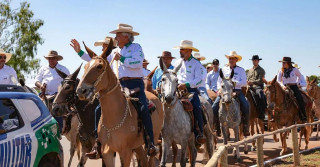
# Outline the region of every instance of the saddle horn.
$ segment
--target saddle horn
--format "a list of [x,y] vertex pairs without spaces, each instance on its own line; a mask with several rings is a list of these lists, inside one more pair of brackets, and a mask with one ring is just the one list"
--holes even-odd
[[97,56],[91,49],[87,47],[84,41],[83,42],[84,46],[86,50],[87,51],[89,56],[92,58]]
[[58,74],[61,78],[65,79],[68,75],[61,71],[55,67],[55,69]]

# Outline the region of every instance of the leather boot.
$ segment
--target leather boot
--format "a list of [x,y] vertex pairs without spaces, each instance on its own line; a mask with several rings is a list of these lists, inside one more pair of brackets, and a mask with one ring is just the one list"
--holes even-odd
[[155,156],[159,151],[157,147],[152,143],[151,143],[149,148],[148,151],[148,155],[151,156]]
[[196,142],[200,144],[204,144],[206,141],[206,139],[204,135],[202,134],[198,134],[200,135],[196,136]]
[[249,128],[248,124],[244,123],[243,130],[244,136],[250,136]]
[[92,152],[86,153],[86,156],[90,159],[99,159],[101,156],[101,144],[99,140],[97,139],[96,138],[96,142],[91,151]]

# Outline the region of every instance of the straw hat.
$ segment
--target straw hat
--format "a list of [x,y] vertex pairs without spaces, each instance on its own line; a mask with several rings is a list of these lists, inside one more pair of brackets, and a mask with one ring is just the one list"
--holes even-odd
[[125,24],[118,24],[118,28],[117,29],[110,32],[112,34],[116,34],[118,32],[126,32],[131,33],[135,36],[139,35],[139,33],[134,31],[133,32],[133,27],[131,25]]
[[157,58],[164,58],[166,57],[174,59],[176,58],[174,56],[173,58],[171,52],[167,51],[163,51],[162,56],[158,56]]
[[12,54],[11,53],[7,53],[2,49],[0,47],[0,54],[2,54],[6,55],[6,58],[5,63],[7,63],[11,58]]
[[144,59],[143,62],[143,64],[149,64],[148,60]]
[[[94,46],[102,46],[104,44],[109,44],[111,38],[113,41],[115,41],[115,39],[111,37],[107,37],[109,36],[105,37],[105,39],[103,40],[99,40],[94,43]],[[117,42],[113,42],[114,47],[116,47],[116,43]]]
[[293,64],[292,66],[298,69],[302,68],[298,66],[298,64]]
[[199,60],[200,61],[202,61],[206,59],[204,56],[200,56],[200,53],[194,53],[193,57]]
[[240,62],[242,60],[242,56],[239,55],[235,52],[237,51],[230,51],[229,55],[224,55],[227,57],[225,58],[229,58],[228,59],[233,57],[237,58],[237,62]]
[[207,67],[212,68],[213,68],[213,65],[211,63],[207,65],[206,68],[209,68]]
[[278,62],[282,62],[293,63],[295,63],[291,61],[291,57],[283,57],[283,59]]
[[181,46],[177,46],[172,49],[191,49],[196,52],[200,52],[199,51],[197,48],[193,47],[193,42],[188,40],[181,40],[180,45]]
[[49,53],[47,56],[43,56],[48,60],[48,58],[53,57],[57,57],[59,62],[61,60],[64,58],[60,55],[58,55],[58,52],[53,50],[49,51]]

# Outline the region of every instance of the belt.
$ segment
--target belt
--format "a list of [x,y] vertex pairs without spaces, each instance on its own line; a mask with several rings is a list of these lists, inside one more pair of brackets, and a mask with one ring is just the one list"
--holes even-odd
[[118,80],[122,81],[133,80],[142,80],[142,77],[122,77],[122,78]]
[[289,84],[285,84],[285,86],[292,86],[296,85],[297,87],[297,84],[295,83],[287,83]]

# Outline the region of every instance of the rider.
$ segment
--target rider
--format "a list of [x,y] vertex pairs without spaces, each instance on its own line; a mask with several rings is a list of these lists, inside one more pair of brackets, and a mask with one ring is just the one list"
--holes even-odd
[[299,84],[300,86],[300,80],[301,82],[302,75],[298,69],[292,66],[293,62],[292,62],[290,57],[283,57],[283,60],[278,62],[282,62],[282,67],[277,76],[277,80],[285,91],[286,89],[287,91],[288,87],[294,92],[294,96],[296,97],[299,108],[299,116],[302,122],[306,124],[307,120],[305,108],[305,104],[303,100],[303,98],[300,91],[298,87]]
[[148,60],[144,59],[143,62],[143,71],[144,77],[148,76],[149,75],[151,71],[148,69],[147,68],[148,64],[149,64]]
[[[58,88],[60,84],[63,80],[58,74],[55,69],[56,68],[68,75],[70,74],[69,70],[64,66],[58,63],[59,60],[60,62],[63,58],[60,54],[59,56],[57,51],[51,50],[47,56],[43,56],[48,60],[49,65],[42,66],[38,72],[38,76],[37,74],[36,79],[35,86],[38,87],[41,91],[42,92],[46,92],[40,96],[50,95],[54,95],[58,92]],[[62,132],[63,122],[63,118],[61,117],[54,117],[57,121],[59,124],[60,132]]]
[[260,60],[263,60],[257,55],[253,55],[252,58],[253,66],[248,72],[247,84],[250,86],[251,91],[255,92],[254,93],[253,95],[258,98],[254,99],[257,100],[256,105],[259,119],[264,120],[265,116],[266,103],[266,99],[263,91],[264,87],[264,83],[268,83],[267,82],[265,79],[265,71],[259,64]]
[[[234,70],[234,75],[232,79],[232,80],[235,84],[234,91],[234,95],[237,95],[238,99],[240,102],[241,109],[242,113],[244,116],[242,121],[244,126],[243,133],[244,131],[244,136],[248,136],[250,135],[249,130],[249,105],[243,93],[242,92],[241,87],[247,86],[246,85],[246,75],[245,71],[242,67],[238,67],[236,63],[242,60],[242,57],[235,52],[236,51],[231,51],[229,55],[225,55],[229,61],[229,64],[226,65],[221,69],[224,75],[224,76],[229,77],[231,74],[232,70]],[[218,95],[212,107],[214,113],[217,113],[219,109],[219,103],[221,98],[219,94],[220,92],[218,91]],[[219,76],[217,84],[217,89],[219,90],[221,87],[221,77]]]
[[158,152],[157,148],[154,143],[153,127],[151,118],[150,113],[148,108],[146,95],[144,90],[143,73],[143,68],[142,64],[144,59],[144,54],[141,46],[137,43],[131,43],[134,41],[134,37],[140,34],[134,31],[133,32],[133,27],[129,25],[125,24],[119,24],[117,29],[109,33],[116,34],[116,38],[115,38],[118,42],[119,47],[113,50],[110,56],[116,61],[120,61],[119,65],[119,69],[118,73],[121,86],[129,88],[129,89],[140,88],[140,92],[137,92],[135,96],[139,99],[142,104],[140,110],[138,110],[140,119],[141,118],[145,128],[150,140],[149,143],[145,143],[148,147],[148,155],[154,155]]
[[2,49],[0,49],[0,84],[15,84],[11,78],[13,77],[17,82],[17,75],[15,70],[11,67],[7,65],[5,65],[10,59],[12,55],[11,53],[7,53]]
[[[212,60],[213,70],[208,73],[206,79],[206,89],[212,90],[213,92],[217,93],[217,83],[219,76],[220,69],[219,66],[219,60],[217,59]],[[221,136],[220,123],[219,119],[218,110],[212,110],[214,111],[214,115],[215,121],[214,119],[216,129],[217,131],[217,135],[220,136]]]
[[[174,68],[171,63],[173,58],[174,59],[176,58],[172,56],[171,52],[167,51],[163,51],[162,56],[158,56],[158,58],[162,58],[163,62],[167,68],[168,69],[172,69]],[[159,85],[158,85],[161,80],[163,72],[161,68],[160,67],[158,68],[157,68],[152,78],[152,87],[153,89],[157,89]],[[161,64],[159,65],[161,66]]]
[[192,56],[192,51],[197,52],[199,52],[199,50],[193,47],[193,42],[188,40],[182,40],[180,44],[181,45],[173,48],[176,49],[180,49],[180,57],[183,58],[176,62],[177,64],[175,65],[182,63],[182,65],[179,71],[180,73],[178,76],[178,81],[179,85],[178,88],[179,90],[183,90],[187,89],[190,93],[194,93],[194,95],[191,101],[191,102],[193,106],[193,114],[198,124],[200,131],[198,132],[195,126],[195,128],[194,132],[196,137],[196,141],[200,144],[201,144],[205,143],[206,139],[203,135],[203,120],[201,107],[200,100],[198,95],[199,93],[197,88],[204,82],[203,78],[204,70],[205,70],[200,62]]

